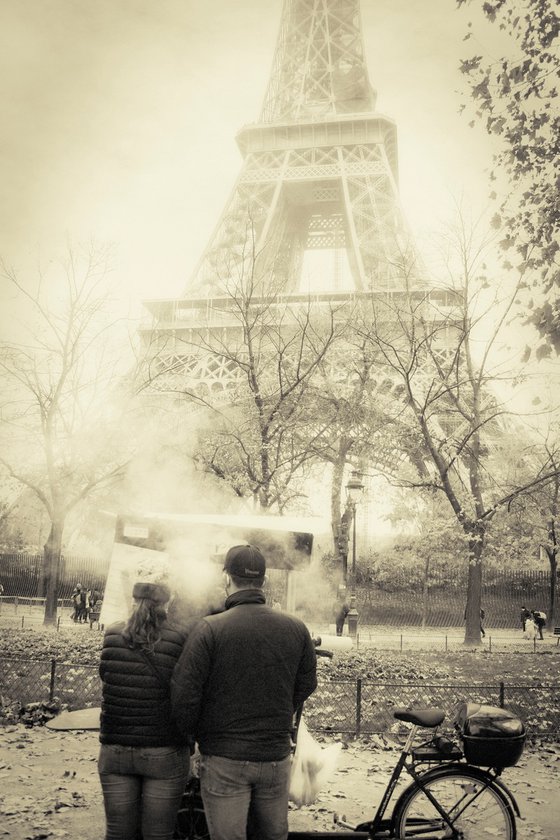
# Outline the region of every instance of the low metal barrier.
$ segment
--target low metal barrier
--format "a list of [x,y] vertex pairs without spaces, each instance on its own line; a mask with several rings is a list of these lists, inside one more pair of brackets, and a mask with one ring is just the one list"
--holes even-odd
[[[311,730],[356,735],[397,732],[400,726],[393,718],[394,707],[411,705],[436,706],[445,710],[447,725],[451,726],[456,705],[468,701],[508,707],[526,723],[529,736],[560,740],[560,685],[509,685],[502,682],[486,685],[406,683],[379,683],[358,677],[350,679],[320,679],[318,688],[305,704],[305,717]],[[6,658],[0,659],[0,693],[3,703],[18,702],[23,705],[35,701],[56,700],[71,709],[99,706],[101,702],[101,685],[97,666],[60,662],[55,659],[31,660]]]
[[[376,628],[359,631],[357,642],[357,647],[378,650],[404,652],[411,652],[425,650],[440,650],[444,651],[465,650],[464,633],[414,632],[414,628],[408,626],[405,632],[397,633],[387,632],[384,628],[381,633]],[[517,633],[505,630],[494,633],[488,631],[479,644],[473,646],[480,650],[485,650],[491,653],[537,653],[548,647],[557,647],[557,636],[544,629],[544,639],[537,638],[529,639],[524,637],[521,630]]]
[[451,730],[457,706],[464,702],[477,702],[508,708],[525,722],[529,737],[538,737],[560,741],[560,685],[540,685],[514,686],[501,682],[490,685],[415,683],[379,683],[359,678],[351,680],[321,681],[316,691],[305,704],[305,715],[310,728],[316,731],[347,733],[354,735],[392,733],[399,732],[403,726],[394,720],[393,711],[395,707],[417,706],[442,708],[446,713],[446,727]]

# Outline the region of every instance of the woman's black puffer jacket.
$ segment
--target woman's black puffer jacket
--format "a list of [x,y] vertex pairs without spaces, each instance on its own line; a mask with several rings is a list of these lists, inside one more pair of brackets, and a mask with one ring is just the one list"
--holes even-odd
[[[171,721],[169,690],[165,688],[139,650],[130,648],[122,634],[125,624],[121,622],[110,626],[105,633],[99,672],[102,680],[102,704],[100,734],[100,743],[151,747],[187,744],[186,732],[180,735]],[[151,657],[164,679],[169,683],[175,665],[184,645],[186,634],[165,623],[161,629],[161,637],[155,645]]]

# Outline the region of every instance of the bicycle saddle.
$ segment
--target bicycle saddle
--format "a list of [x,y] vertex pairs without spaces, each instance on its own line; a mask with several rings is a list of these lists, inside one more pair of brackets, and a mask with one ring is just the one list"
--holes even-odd
[[396,708],[393,713],[394,718],[406,722],[416,725],[429,728],[435,728],[441,724],[445,717],[445,712],[437,708],[418,709],[408,708]]

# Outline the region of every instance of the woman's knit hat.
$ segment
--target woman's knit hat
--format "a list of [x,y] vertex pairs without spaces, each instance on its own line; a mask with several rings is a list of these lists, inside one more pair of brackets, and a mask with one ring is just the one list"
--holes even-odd
[[141,581],[137,581],[133,587],[133,597],[137,599],[148,599],[161,604],[168,602],[171,596],[171,591],[167,585],[160,583],[159,584]]

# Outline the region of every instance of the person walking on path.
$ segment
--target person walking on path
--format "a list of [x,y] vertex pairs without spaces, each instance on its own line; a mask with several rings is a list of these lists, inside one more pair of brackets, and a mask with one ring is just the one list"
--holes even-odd
[[531,614],[529,610],[524,606],[522,606],[521,609],[521,620],[523,632],[525,632],[527,619],[531,618]]
[[81,605],[82,587],[81,583],[77,583],[71,595],[71,599],[73,604],[73,610],[72,619],[76,624],[79,620]]
[[[485,610],[481,607],[479,612],[480,622],[480,630],[482,638],[486,636],[483,624],[485,617]],[[464,618],[463,620],[466,621],[467,617],[467,607],[465,607]]]
[[184,735],[179,732],[171,718],[169,685],[173,669],[182,651],[186,635],[168,623],[165,606],[170,599],[170,589],[165,585],[138,581],[133,588],[133,610],[128,622],[111,625],[105,633],[99,671],[102,682],[102,701],[98,769],[102,789],[106,819],[106,840],[172,840],[177,814],[190,772],[190,746]]
[[345,622],[348,614],[350,611],[349,607],[346,602],[342,602],[344,603],[337,605],[337,610],[335,618],[336,634],[338,636],[342,636]]
[[257,547],[248,544],[231,547],[225,556],[224,577],[227,596],[223,613],[203,618],[190,635],[175,669],[171,685],[172,712],[179,731],[195,737],[199,747],[201,792],[211,840],[286,840],[288,833],[288,799],[294,714],[316,687],[316,655],[310,633],[302,620],[267,606],[262,589],[266,570],[265,558]]
[[536,626],[539,634],[539,639],[544,640],[543,629],[546,623],[546,614],[541,611],[537,610],[532,610],[531,615]]
[[80,600],[79,623],[86,623],[88,619],[88,591],[86,588],[82,588],[80,595]]

